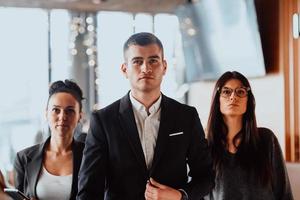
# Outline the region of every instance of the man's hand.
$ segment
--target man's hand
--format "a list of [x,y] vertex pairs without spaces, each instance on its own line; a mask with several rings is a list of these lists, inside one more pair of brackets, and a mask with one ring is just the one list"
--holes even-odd
[[145,196],[146,200],[180,200],[182,195],[180,191],[159,183],[154,180],[151,177],[146,186]]

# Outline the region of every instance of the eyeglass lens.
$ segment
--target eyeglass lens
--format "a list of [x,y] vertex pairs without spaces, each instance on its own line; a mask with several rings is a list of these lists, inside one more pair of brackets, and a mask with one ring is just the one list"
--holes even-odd
[[234,94],[241,98],[246,97],[248,94],[248,92],[246,88],[242,87],[237,88],[233,89],[225,87],[224,86],[221,90],[221,96],[226,97],[224,98],[229,98],[232,94],[233,91],[236,93]]

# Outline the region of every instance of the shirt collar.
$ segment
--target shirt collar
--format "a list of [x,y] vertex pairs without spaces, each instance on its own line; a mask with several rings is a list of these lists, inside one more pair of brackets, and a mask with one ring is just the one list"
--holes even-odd
[[[132,103],[133,108],[140,112],[142,111],[146,111],[146,107],[141,103],[133,97],[131,91],[130,91],[129,95],[131,103]],[[155,113],[160,109],[160,108],[162,97],[161,93],[159,97],[150,107],[149,110],[150,114]]]

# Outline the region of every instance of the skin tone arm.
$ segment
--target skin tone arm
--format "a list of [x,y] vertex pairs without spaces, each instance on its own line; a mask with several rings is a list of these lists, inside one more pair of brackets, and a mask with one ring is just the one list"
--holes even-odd
[[151,177],[146,186],[145,196],[146,200],[180,200],[182,196],[180,191],[159,183],[154,180]]

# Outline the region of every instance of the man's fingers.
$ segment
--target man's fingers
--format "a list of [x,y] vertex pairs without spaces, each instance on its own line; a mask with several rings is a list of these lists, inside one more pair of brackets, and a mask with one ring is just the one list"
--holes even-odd
[[149,182],[146,184],[146,191],[153,194],[153,193],[157,193],[158,188],[153,185]]
[[154,187],[149,184],[147,184],[145,192],[145,196],[146,200],[152,200],[156,199],[157,195],[157,188]]
[[159,183],[152,178],[150,178],[150,182],[153,186],[161,189],[165,189],[167,187],[164,185]]
[[151,192],[150,194],[150,192],[146,190],[145,193],[145,198],[148,199],[152,199],[152,195],[153,196]]
[[150,192],[153,186],[152,187],[149,181],[146,185],[146,191]]

